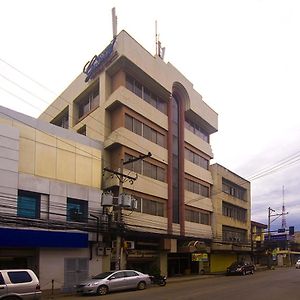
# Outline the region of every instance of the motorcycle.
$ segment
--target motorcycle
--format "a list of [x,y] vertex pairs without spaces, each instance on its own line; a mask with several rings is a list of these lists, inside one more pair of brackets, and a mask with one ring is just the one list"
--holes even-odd
[[167,277],[166,276],[156,275],[154,276],[150,276],[150,277],[152,284],[158,284],[160,286],[165,286],[166,284]]

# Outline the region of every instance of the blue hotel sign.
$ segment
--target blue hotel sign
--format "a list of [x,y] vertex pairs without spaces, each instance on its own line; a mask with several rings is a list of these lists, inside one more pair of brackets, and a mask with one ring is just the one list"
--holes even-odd
[[86,76],[85,82],[87,82],[91,79],[94,79],[96,75],[100,73],[111,59],[112,59],[115,53],[114,50],[115,39],[113,39],[111,43],[98,55],[95,55],[92,59],[92,60],[87,62],[83,69],[83,73],[87,75]]

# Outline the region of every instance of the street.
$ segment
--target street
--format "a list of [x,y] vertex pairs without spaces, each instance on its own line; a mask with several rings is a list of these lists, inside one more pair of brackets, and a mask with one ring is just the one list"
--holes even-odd
[[221,276],[195,279],[188,281],[176,281],[170,282],[164,287],[152,286],[145,290],[141,291],[116,292],[103,296],[81,296],[77,295],[69,296],[55,296],[54,299],[59,300],[87,300],[104,299],[122,300],[126,299],[161,300],[171,300],[176,299],[181,300],[192,300],[196,299],[207,300],[222,300],[226,299],[235,300],[246,300],[250,299],[261,300],[280,300],[284,299],[291,300],[300,300],[300,270],[293,268],[277,268],[279,269],[257,272],[253,275],[241,276]]

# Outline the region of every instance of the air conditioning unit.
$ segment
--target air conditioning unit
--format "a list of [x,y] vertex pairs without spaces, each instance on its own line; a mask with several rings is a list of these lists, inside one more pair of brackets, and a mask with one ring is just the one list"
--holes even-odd
[[124,246],[125,248],[131,250],[135,249],[135,242],[133,241],[125,241]]
[[96,255],[99,256],[103,256],[105,252],[103,251],[105,251],[104,248],[105,247],[99,246],[96,248]]
[[108,247],[106,247],[105,250],[105,255],[111,255],[112,249]]

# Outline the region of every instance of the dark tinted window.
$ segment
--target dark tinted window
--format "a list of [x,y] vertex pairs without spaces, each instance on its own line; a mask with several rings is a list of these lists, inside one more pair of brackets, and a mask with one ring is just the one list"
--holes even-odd
[[0,285],[4,285],[5,283],[2,275],[0,272]]
[[31,282],[32,280],[31,276],[25,271],[12,271],[7,273],[9,277],[11,282],[14,283],[18,283]]
[[113,273],[114,272],[106,272],[99,274],[91,278],[96,279],[103,279],[107,277]]
[[126,271],[125,273],[126,277],[132,277],[139,276],[138,273],[137,273],[133,271]]

